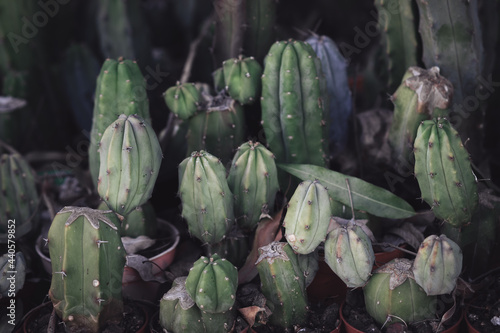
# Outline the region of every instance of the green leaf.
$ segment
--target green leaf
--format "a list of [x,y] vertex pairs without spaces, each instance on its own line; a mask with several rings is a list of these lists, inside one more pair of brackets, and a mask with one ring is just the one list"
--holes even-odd
[[398,219],[407,218],[415,215],[414,209],[403,199],[393,194],[387,190],[369,183],[358,178],[345,175],[319,166],[303,164],[277,164],[280,168],[297,177],[303,180],[317,180],[326,186],[331,197],[345,205],[350,206],[349,192],[347,186],[346,179],[348,180],[354,209],[361,210],[376,216],[387,218]]

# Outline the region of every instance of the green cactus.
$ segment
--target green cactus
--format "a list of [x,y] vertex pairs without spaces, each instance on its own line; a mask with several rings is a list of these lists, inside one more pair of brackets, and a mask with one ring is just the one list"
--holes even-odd
[[363,289],[366,309],[370,315],[382,326],[387,320],[398,321],[404,321],[404,323],[410,323],[422,320],[435,318],[436,308],[436,296],[428,296],[423,289],[415,282],[411,268],[412,266],[412,261],[405,259],[395,259],[376,270],[373,275]]
[[220,313],[211,313],[203,311],[201,313],[203,323],[206,333],[217,332],[226,333],[233,332],[235,324],[235,320],[236,318],[234,309],[232,310]]
[[456,227],[463,226],[470,222],[478,202],[477,181],[471,167],[468,154],[463,145],[457,132],[450,124],[445,117],[432,120],[426,120],[419,126],[414,145],[415,149],[415,175],[418,181],[422,197],[431,207],[435,216]]
[[100,165],[100,161],[98,149],[103,134],[107,127],[115,121],[122,114],[128,115],[137,114],[151,124],[149,112],[149,104],[146,91],[145,81],[137,64],[135,61],[119,59],[118,61],[113,59],[107,59],[102,65],[100,74],[97,79],[94,105],[92,129],[90,134],[89,159],[89,165],[92,178],[96,189]]
[[264,58],[264,57],[275,40],[275,28],[277,9],[277,0],[254,0],[245,2],[245,22],[243,48],[243,53],[255,57],[261,64]]
[[423,240],[419,248],[413,264],[413,271],[415,280],[424,290],[429,295],[434,295],[447,294],[452,292],[456,285],[456,281],[462,270],[462,252],[460,248],[456,243],[449,239],[444,235],[438,236],[432,235]]
[[187,120],[188,119],[196,114],[202,98],[201,93],[195,83],[184,83],[182,84],[178,81],[175,86],[173,86],[167,89],[164,95],[165,102],[169,109],[173,112],[175,116],[183,120]]
[[244,264],[249,254],[250,250],[248,237],[240,230],[234,227],[225,238],[221,242],[214,244],[207,244],[207,255],[217,254],[233,263],[237,267],[242,267]]
[[15,230],[15,238],[18,239],[28,233],[36,226],[38,221],[37,210],[39,202],[39,198],[35,182],[35,176],[28,163],[18,154],[4,154],[0,156],[0,243],[7,243],[12,229]]
[[103,211],[82,207],[64,207],[53,219],[48,235],[48,243],[52,266],[52,279],[49,294],[56,312],[65,323],[68,329],[76,328],[85,329],[90,332],[98,332],[107,319],[121,319],[123,311],[123,306],[121,289],[122,285],[122,277],[125,264],[125,253],[118,230],[119,218],[111,211]]
[[[120,236],[136,238],[142,235],[146,236],[150,238],[155,238],[157,235],[157,219],[155,211],[150,201],[149,201],[144,204],[135,208],[129,213],[123,217],[123,221],[121,223]],[[99,210],[108,210],[110,209],[104,201],[98,207]]]
[[249,141],[241,145],[238,149],[233,159],[227,180],[230,188],[235,196],[235,213],[238,225],[244,229],[253,230],[256,226],[262,216],[272,214],[276,195],[279,189],[277,174],[277,169],[274,160],[274,156],[271,152],[258,142]]
[[314,279],[319,268],[319,260],[318,249],[313,252],[304,255],[299,253],[297,256],[298,260],[300,269],[302,271],[305,278],[305,286],[307,287],[311,284]]
[[240,54],[243,43],[243,30],[245,22],[245,1],[241,0],[214,0],[213,4],[215,12],[215,32],[213,49],[216,64],[221,64],[224,60],[236,57]]
[[3,297],[13,297],[17,292],[23,288],[25,280],[26,274],[26,262],[24,256],[22,252],[15,253],[7,253],[3,254],[0,258],[0,299]]
[[417,134],[418,127],[422,121],[432,119],[436,117],[442,117],[447,115],[452,102],[453,92],[453,87],[447,79],[440,75],[438,67],[433,67],[428,70],[417,67],[410,67],[406,72],[397,91],[392,95],[391,100],[394,104],[394,114],[392,123],[389,132],[389,142],[392,148],[394,158],[400,161],[408,162],[413,151],[414,140]]
[[328,145],[327,124],[328,96],[326,90],[326,83],[321,68],[320,62],[310,45],[300,41],[291,40],[277,42],[271,47],[265,59],[264,72],[262,78],[262,95],[261,99],[262,115],[262,122],[268,146],[275,156],[278,163],[287,163],[310,164],[325,166],[329,155],[327,145]]
[[146,202],[151,196],[160,167],[162,156],[160,145],[153,129],[144,119],[137,115],[128,116],[123,114],[106,129],[99,144],[100,164],[98,187],[98,193],[111,209],[122,215],[126,215]]
[[290,200],[283,224],[286,229],[285,236],[292,249],[301,254],[307,254],[313,252],[321,242],[325,241],[331,217],[330,201],[331,199],[326,188],[318,181],[305,181],[299,184]]
[[197,305],[203,312],[214,313],[221,313],[231,310],[236,300],[236,291],[238,284],[238,273],[236,267],[229,261],[215,254],[209,258],[202,256],[194,263],[186,279],[186,290]]
[[179,195],[182,202],[182,216],[187,222],[190,233],[204,243],[213,244],[217,243],[224,239],[234,223],[233,202],[233,195],[227,183],[226,176],[226,172],[224,167],[218,158],[204,151],[192,152],[191,157],[186,158],[179,166]]
[[297,256],[288,243],[282,242],[273,242],[268,245],[259,248],[259,257],[256,264],[261,282],[261,288],[263,293],[267,300],[266,305],[271,309],[272,313],[270,319],[273,324],[289,329],[294,325],[299,325],[305,323],[308,307],[304,273],[300,269]]
[[367,282],[370,277],[375,258],[372,246],[371,240],[361,227],[352,220],[345,225],[341,225],[330,232],[325,243],[325,260],[329,267],[345,282],[347,286],[353,288],[362,286]]
[[222,63],[223,66],[224,86],[230,96],[242,105],[251,104],[255,102],[260,97],[262,68],[255,58],[251,57],[244,57],[241,55],[237,58],[233,58],[226,60]]

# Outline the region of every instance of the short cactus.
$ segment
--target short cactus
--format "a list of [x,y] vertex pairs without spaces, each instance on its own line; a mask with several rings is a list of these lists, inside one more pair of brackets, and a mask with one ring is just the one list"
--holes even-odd
[[292,249],[301,254],[307,254],[313,252],[321,242],[325,241],[331,217],[330,198],[328,191],[319,181],[305,181],[299,184],[290,200],[283,224],[286,230],[285,236]]
[[100,164],[98,183],[98,193],[112,210],[122,215],[126,215],[146,202],[151,196],[160,167],[162,156],[161,149],[156,135],[153,129],[144,119],[137,115],[120,115],[120,117],[106,129],[99,144]]
[[6,253],[0,257],[0,299],[3,297],[14,297],[17,292],[22,289],[25,281],[26,273],[26,262],[24,256],[22,252],[18,252],[16,253]]
[[186,290],[191,297],[202,311],[210,313],[221,313],[231,310],[236,299],[236,291],[238,284],[238,275],[236,267],[229,261],[215,254],[208,258],[203,256],[194,263],[186,279]]
[[183,120],[186,120],[195,115],[202,99],[201,93],[195,83],[183,83],[177,82],[176,85],[169,88],[165,91],[164,97],[166,104],[173,114],[177,117]]
[[69,330],[73,327],[84,328],[91,332],[97,332],[107,319],[120,319],[123,311],[123,306],[121,289],[123,272],[125,264],[125,253],[118,230],[119,218],[111,211],[103,211],[82,207],[64,207],[55,217],[49,230],[48,237],[49,250],[52,264],[52,279],[49,294],[56,312],[66,324]]
[[437,295],[451,293],[455,288],[457,279],[461,272],[462,268],[462,252],[460,248],[456,243],[449,239],[444,235],[439,236],[431,235],[426,238],[421,244],[419,248],[413,264],[413,273],[416,281],[424,290],[429,295]]
[[252,57],[244,57],[241,55],[237,58],[233,58],[223,61],[223,72],[225,88],[231,97],[243,105],[254,103],[260,96],[262,68],[260,64]]
[[235,197],[235,214],[238,224],[242,229],[253,230],[256,226],[262,216],[271,214],[273,210],[275,198],[279,188],[277,170],[274,159],[274,155],[266,148],[258,142],[250,141],[240,145],[233,159],[227,180],[230,188]]

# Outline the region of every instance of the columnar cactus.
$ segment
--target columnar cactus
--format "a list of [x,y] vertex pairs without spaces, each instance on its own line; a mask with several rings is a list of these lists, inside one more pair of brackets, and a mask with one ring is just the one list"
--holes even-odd
[[330,232],[325,243],[325,261],[334,272],[345,282],[348,287],[360,287],[364,285],[370,277],[375,259],[371,241],[367,234],[353,221],[349,221],[347,225],[342,225]]
[[209,258],[202,256],[194,263],[186,279],[186,290],[197,305],[203,312],[214,313],[221,313],[231,310],[236,299],[236,291],[238,284],[238,273],[236,267],[229,261],[215,254]]
[[262,78],[262,95],[261,99],[262,115],[262,123],[270,150],[274,153],[279,163],[307,163],[321,166],[325,166],[329,154],[327,147],[328,143],[327,126],[328,96],[326,90],[326,85],[320,62],[310,45],[300,41],[290,40],[277,42],[271,47],[265,59],[264,72]]
[[177,82],[176,85],[171,87],[167,89],[164,95],[165,102],[169,109],[173,112],[175,116],[183,120],[186,120],[195,115],[202,99],[201,93],[195,83],[183,83]]
[[370,315],[382,326],[389,319],[393,321],[403,321],[407,323],[428,319],[434,319],[436,310],[436,296],[428,296],[423,289],[415,282],[412,270],[412,261],[405,259],[395,259],[376,270],[366,285],[363,289],[366,309]]
[[97,80],[93,114],[93,122],[92,126],[89,150],[89,165],[92,178],[96,189],[99,172],[100,162],[98,148],[103,134],[107,127],[115,121],[121,114],[130,115],[136,114],[143,118],[147,123],[151,124],[149,112],[149,102],[147,98],[146,83],[136,62],[126,59],[124,60],[120,58],[118,61],[113,59],[107,59],[103,64]]
[[261,89],[261,84],[262,66],[252,57],[244,57],[241,55],[237,58],[232,58],[224,61],[222,64],[225,88],[231,97],[243,105],[254,103],[260,95]]
[[391,100],[394,104],[394,114],[389,133],[389,142],[392,148],[394,157],[397,160],[408,162],[413,151],[413,146],[417,133],[418,127],[422,121],[444,116],[448,114],[448,110],[451,105],[453,94],[453,87],[447,79],[440,75],[438,67],[433,67],[428,70],[417,67],[410,67],[406,72],[397,91],[392,95]]
[[238,225],[243,229],[253,230],[263,215],[272,214],[276,194],[279,189],[277,170],[274,159],[274,155],[266,148],[258,142],[250,141],[240,145],[233,159],[227,180],[230,188],[235,197],[235,213]]
[[313,252],[321,242],[325,241],[331,217],[330,201],[331,199],[326,188],[318,181],[305,181],[299,184],[290,200],[283,224],[286,229],[285,234],[287,241],[293,249],[295,251],[301,254],[307,254]]
[[413,271],[415,280],[424,290],[429,295],[437,295],[451,293],[455,287],[457,279],[461,272],[462,268],[462,252],[460,248],[456,243],[449,239],[444,235],[439,236],[431,235],[426,238],[421,244],[419,248],[413,264]]
[[138,115],[127,116],[123,114],[105,130],[99,145],[100,165],[98,184],[98,193],[111,209],[122,215],[126,215],[134,209],[145,203],[151,196],[161,163],[162,153],[156,134],[150,125]]
[[8,239],[8,233],[11,225],[15,224],[15,235],[16,239],[21,237],[28,233],[37,222],[37,209],[39,202],[39,198],[35,182],[34,174],[29,165],[19,154],[4,154],[0,156],[0,243],[6,243]]
[[224,60],[237,57],[241,50],[243,43],[243,34],[245,22],[245,1],[239,0],[215,0],[213,3],[215,11],[215,33],[213,45],[215,60],[217,64],[221,64]]
[[259,257],[256,264],[261,282],[262,291],[267,301],[267,305],[273,312],[270,319],[274,324],[286,328],[290,328],[296,324],[302,324],[306,320],[307,312],[307,298],[304,275],[300,268],[297,256],[288,243],[282,242],[273,242],[270,244],[259,248]]
[[233,228],[227,236],[221,242],[214,244],[207,244],[207,255],[217,254],[233,263],[237,267],[242,267],[246,260],[250,251],[249,240],[247,236],[239,229]]
[[261,63],[275,39],[275,26],[276,20],[277,0],[254,0],[245,2],[245,16],[246,14],[243,47],[244,54],[253,56]]
[[123,311],[122,295],[121,291],[123,270],[125,265],[125,253],[118,230],[119,219],[112,211],[103,211],[82,207],[65,207],[53,219],[48,235],[48,243],[52,266],[52,279],[49,294],[56,312],[66,324],[69,329],[73,327],[84,328],[91,332],[98,332],[103,323],[109,319],[120,319]]
[[[15,253],[6,253],[0,257],[0,299],[3,297],[13,297],[23,286],[25,281],[26,271],[26,262],[24,256],[22,252]],[[15,272],[14,274],[11,272]]]
[[234,223],[233,202],[233,196],[226,180],[226,172],[224,167],[218,158],[204,151],[193,152],[191,156],[182,161],[179,166],[179,195],[182,202],[182,216],[187,222],[190,234],[205,243],[214,244],[219,242],[224,239]]
[[[143,235],[152,238],[157,235],[157,225],[156,214],[152,205],[149,201],[144,204],[135,208],[125,216],[123,216],[122,224],[122,228],[120,230],[120,235],[123,237],[130,237],[134,238]],[[109,208],[104,201],[98,207],[99,210],[109,210]]]
[[415,140],[415,175],[418,181],[422,197],[432,208],[435,215],[455,227],[459,227],[469,223],[478,203],[477,180],[472,170],[468,154],[464,147],[456,130],[451,126],[446,118],[440,118],[422,122],[418,129],[417,136]]

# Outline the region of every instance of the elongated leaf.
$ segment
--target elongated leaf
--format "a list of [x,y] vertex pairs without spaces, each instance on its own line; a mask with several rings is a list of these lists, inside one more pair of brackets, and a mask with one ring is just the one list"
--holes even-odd
[[414,209],[403,199],[393,194],[387,190],[369,183],[358,178],[345,175],[319,166],[304,164],[277,164],[280,168],[297,177],[303,180],[319,180],[323,185],[327,187],[329,193],[332,198],[346,205],[350,206],[349,193],[346,182],[347,178],[349,182],[349,187],[351,192],[354,209],[358,210],[362,210],[376,216],[395,219],[406,218],[415,215]]

